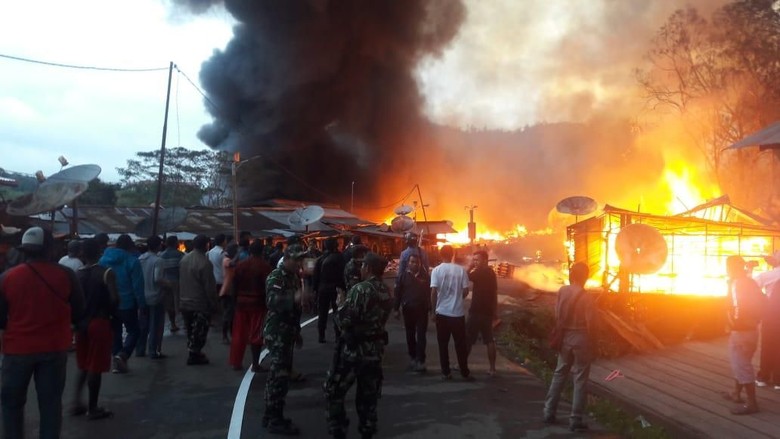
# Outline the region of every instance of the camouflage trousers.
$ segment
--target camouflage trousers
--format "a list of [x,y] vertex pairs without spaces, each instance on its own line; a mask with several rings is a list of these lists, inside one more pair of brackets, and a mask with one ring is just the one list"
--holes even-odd
[[346,416],[345,403],[345,397],[354,382],[357,381],[356,396],[356,408],[359,418],[358,430],[362,434],[374,435],[377,430],[377,403],[381,393],[383,374],[381,361],[337,361],[327,378],[323,386],[327,404],[327,421],[330,434],[345,433],[349,422]]
[[188,341],[187,345],[190,352],[196,353],[200,353],[206,342],[208,332],[210,324],[211,314],[197,311],[182,311],[182,315],[185,325]]
[[269,371],[266,381],[265,390],[265,403],[266,405],[264,418],[270,422],[282,419],[286,396],[288,391],[293,358],[293,340],[286,342],[274,338],[266,337],[264,341],[265,345],[269,352],[268,356],[270,360]]

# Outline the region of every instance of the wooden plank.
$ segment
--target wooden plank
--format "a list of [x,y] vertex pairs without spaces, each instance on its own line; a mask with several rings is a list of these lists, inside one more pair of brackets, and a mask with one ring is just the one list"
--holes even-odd
[[[656,415],[690,427],[701,432],[709,437],[776,437],[778,429],[775,422],[765,419],[760,419],[756,416],[735,416],[725,417],[690,402],[686,399],[681,399],[664,393],[658,390],[658,380],[648,379],[644,382],[628,376],[608,382],[602,381],[593,381],[594,385],[630,401],[633,405],[643,408]],[[596,366],[594,372],[608,373],[609,368]]]
[[[617,379],[609,382],[600,381],[593,384],[613,394],[629,400],[638,407],[642,407],[657,416],[661,416],[678,424],[687,425],[709,437],[733,437],[737,438],[758,437],[772,437],[777,430],[776,426],[771,430],[773,434],[767,434],[736,423],[730,419],[713,417],[711,413],[695,405],[659,392],[652,386],[629,377]],[[607,370],[602,368],[602,373]]]

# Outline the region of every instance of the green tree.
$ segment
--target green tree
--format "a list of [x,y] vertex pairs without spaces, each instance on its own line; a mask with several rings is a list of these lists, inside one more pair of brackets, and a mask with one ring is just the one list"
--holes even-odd
[[772,0],[739,0],[715,10],[710,21],[703,17],[692,7],[676,11],[659,30],[646,57],[647,64],[637,70],[637,78],[644,91],[648,107],[652,112],[669,114],[682,119],[707,161],[709,168],[720,184],[735,200],[749,207],[766,206],[775,194],[770,185],[759,184],[772,169],[772,155],[760,153],[757,147],[737,151],[724,149],[749,134],[780,118],[780,41],[780,16]]
[[121,189],[121,185],[117,183],[108,183],[101,181],[98,177],[90,182],[88,188],[78,199],[78,204],[86,206],[115,206],[118,198],[117,191]]
[[[224,205],[230,194],[229,187],[229,162],[228,154],[222,151],[202,150],[191,150],[181,147],[166,149],[161,204],[169,206],[188,206],[202,204],[213,206]],[[121,205],[148,205],[154,202],[156,193],[156,184],[159,168],[160,150],[136,152],[136,159],[128,159],[126,168],[116,168],[122,179],[122,190],[119,197]]]

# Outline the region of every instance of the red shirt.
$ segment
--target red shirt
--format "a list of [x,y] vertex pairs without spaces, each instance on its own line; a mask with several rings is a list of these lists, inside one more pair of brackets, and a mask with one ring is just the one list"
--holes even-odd
[[233,280],[235,285],[236,303],[236,308],[255,308],[266,309],[266,304],[265,285],[266,279],[272,270],[269,264],[263,258],[256,256],[250,256],[250,258],[243,260],[236,266]]
[[[66,351],[72,346],[71,323],[82,317],[84,304],[83,293],[73,271],[54,263],[39,261],[34,261],[27,264],[23,263],[8,270],[0,278],[0,326],[5,328],[2,344],[4,354],[28,354]],[[34,273],[33,268],[39,273],[41,277]]]

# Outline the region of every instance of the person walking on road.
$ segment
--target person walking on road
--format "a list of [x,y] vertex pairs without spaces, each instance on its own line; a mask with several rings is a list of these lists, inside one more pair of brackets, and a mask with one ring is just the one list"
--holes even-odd
[[467,320],[467,333],[469,350],[476,343],[477,337],[481,336],[483,342],[486,346],[489,363],[489,375],[494,376],[496,372],[496,347],[493,332],[493,322],[497,315],[497,280],[495,272],[488,266],[488,253],[481,249],[472,255],[472,263],[468,273],[470,281],[473,283],[471,304]]
[[220,288],[219,293],[219,301],[222,312],[222,340],[223,344],[230,344],[233,323],[235,302],[233,291],[234,285],[233,283],[236,265],[238,261],[239,246],[235,243],[230,243],[226,248],[221,262],[223,275],[223,283]]
[[179,328],[176,321],[179,308],[179,272],[180,262],[184,255],[179,249],[179,243],[178,238],[174,235],[166,237],[166,249],[159,255],[162,261],[163,279],[161,286],[161,291],[165,308],[169,321],[169,327],[171,332],[177,332]]
[[[754,275],[753,278],[756,282],[765,292],[767,299],[767,304],[760,327],[760,366],[755,383],[757,387],[766,387],[774,384],[774,390],[780,390],[780,250],[764,258],[772,269]],[[748,263],[748,267],[753,268],[755,263]]]
[[298,435],[300,432],[290,419],[284,417],[285,398],[288,392],[293,360],[293,344],[301,349],[303,342],[300,331],[300,320],[302,309],[300,300],[301,284],[299,273],[306,251],[298,244],[287,245],[284,251],[284,261],[282,267],[274,269],[268,277],[266,283],[266,305],[268,310],[263,330],[264,343],[269,352],[270,362],[269,374],[265,386],[265,412],[261,423],[271,434]]
[[[112,269],[116,276],[116,282],[120,300],[117,313],[116,319],[112,319],[113,345],[112,351],[113,357],[112,373],[126,373],[128,369],[128,360],[133,353],[138,342],[140,330],[139,325],[139,313],[146,313],[146,308],[143,273],[137,257],[131,253],[135,248],[132,238],[126,234],[118,236],[115,248],[107,248],[98,264]],[[126,333],[123,341],[123,326]]]
[[[343,291],[345,288],[344,278],[345,262],[343,256],[338,250],[338,243],[337,239],[332,237],[326,239],[324,246],[326,251],[316,262],[313,275],[313,290],[317,298],[318,314],[318,319],[317,323],[319,338],[319,343],[325,343],[325,333],[327,328],[328,314],[330,310],[336,311],[336,299],[339,291]],[[339,330],[334,324],[335,339],[339,339]]]
[[465,268],[453,262],[454,258],[454,249],[448,245],[444,245],[439,251],[443,262],[432,270],[430,283],[431,289],[431,303],[434,304],[437,339],[442,376],[443,380],[451,380],[452,376],[449,362],[449,341],[451,337],[454,341],[455,350],[461,375],[464,379],[469,381],[473,380],[468,365],[468,347],[466,337],[465,312],[463,303],[469,292],[469,283],[468,274]]
[[208,238],[203,235],[197,235],[192,242],[193,250],[182,258],[180,265],[180,307],[185,324],[188,340],[188,352],[187,365],[201,365],[210,363],[208,359],[201,351],[206,342],[212,315],[217,309],[217,293],[213,267],[206,255],[208,244]]
[[399,276],[395,286],[395,300],[394,304],[395,318],[399,320],[402,310],[406,337],[407,350],[410,361],[409,369],[418,372],[426,372],[426,350],[427,343],[426,336],[431,305],[429,296],[430,288],[430,279],[427,273],[421,269],[420,258],[416,255],[411,255],[407,265],[407,271]]
[[144,279],[145,299],[147,306],[147,313],[139,315],[139,319],[146,319],[141,326],[142,329],[136,349],[136,355],[140,357],[145,356],[148,346],[149,358],[154,359],[164,358],[161,347],[163,336],[165,320],[165,306],[162,295],[163,271],[163,260],[157,255],[163,241],[157,236],[152,236],[147,239],[147,251],[138,258],[142,268]]
[[0,375],[0,403],[2,407],[3,433],[5,438],[24,438],[24,411],[30,381],[34,376],[40,417],[40,437],[48,439],[59,438],[62,424],[62,394],[65,386],[68,351],[72,344],[72,326],[81,323],[84,312],[84,295],[80,284],[73,271],[50,260],[53,243],[52,234],[38,227],[33,227],[24,232],[19,250],[26,255],[26,262],[17,265],[0,274],[0,348],[3,355],[2,368]]
[[266,283],[268,276],[272,271],[270,266],[263,256],[264,247],[261,241],[255,240],[249,247],[250,257],[236,265],[233,281],[234,287],[233,291],[235,303],[235,310],[233,322],[229,361],[234,370],[241,370],[247,344],[250,345],[252,356],[252,370],[256,372],[260,371],[259,359],[263,343],[263,325],[267,310],[266,305]]
[[[76,357],[78,368],[73,404],[69,414],[76,416],[86,414],[88,419],[93,420],[105,418],[112,416],[112,412],[97,405],[102,379],[102,374],[110,370],[112,342],[111,318],[115,314],[119,299],[116,287],[115,271],[97,264],[101,253],[100,245],[96,239],[88,239],[83,242],[83,257],[86,265],[76,272],[85,295],[85,327],[76,333]],[[82,397],[85,384],[88,389],[88,405],[84,404]]]
[[545,423],[552,424],[556,422],[556,414],[561,394],[570,372],[573,378],[573,398],[569,424],[571,430],[580,432],[589,429],[583,418],[587,394],[587,386],[592,358],[593,302],[584,287],[589,275],[589,267],[580,261],[571,266],[569,276],[569,284],[560,288],[556,308],[556,322],[564,331],[562,347],[558,355],[557,363],[544,405],[543,418]]
[[348,424],[345,407],[345,395],[357,379],[356,409],[359,417],[358,429],[363,439],[370,439],[377,431],[377,402],[381,392],[383,372],[382,361],[385,346],[388,342],[388,335],[384,327],[393,308],[392,298],[389,290],[382,280],[387,261],[381,256],[374,253],[367,253],[362,265],[363,276],[366,280],[357,284],[348,291],[344,304],[337,313],[336,320],[342,331],[342,340],[337,346],[333,363],[326,379],[324,387],[328,408],[328,421],[329,433],[338,439],[345,438]]

